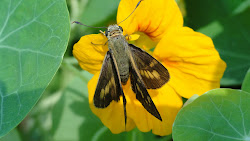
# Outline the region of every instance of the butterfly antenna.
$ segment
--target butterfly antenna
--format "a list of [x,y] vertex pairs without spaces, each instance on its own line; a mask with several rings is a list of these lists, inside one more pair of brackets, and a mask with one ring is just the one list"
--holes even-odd
[[73,21],[72,24],[74,23],[88,27],[93,28],[108,28],[106,27],[97,27],[89,26],[77,21]]
[[140,1],[144,1],[142,0],[140,0],[137,4],[135,8],[128,17],[123,20],[122,21],[118,23],[118,25],[123,22],[131,16],[140,4],[142,2]]

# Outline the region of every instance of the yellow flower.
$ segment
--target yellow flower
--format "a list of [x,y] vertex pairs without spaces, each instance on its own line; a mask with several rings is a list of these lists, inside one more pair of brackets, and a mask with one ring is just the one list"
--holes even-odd
[[[104,125],[108,127],[113,133],[118,133],[131,130],[136,127],[143,132],[147,132],[151,130],[155,134],[163,136],[172,133],[172,125],[177,114],[183,104],[182,97],[189,98],[194,94],[200,95],[209,90],[220,87],[220,80],[225,70],[226,65],[221,59],[210,38],[187,27],[183,27],[183,18],[175,0],[144,0],[132,15],[125,21],[120,24],[123,28],[125,34],[130,35],[135,33],[141,36],[132,43],[148,51],[155,47],[152,53],[154,57],[160,61],[169,70],[170,76],[170,81],[159,89],[148,91],[158,110],[162,118],[161,122],[144,109],[140,102],[136,98],[130,86],[130,82],[123,86],[123,90],[127,101],[127,124],[125,129],[122,99],[118,102],[113,102],[106,108],[102,109],[94,107],[93,100],[94,94],[104,57],[108,49],[107,45],[94,45],[91,43],[98,44],[104,44],[108,40],[103,34],[98,34],[83,36],[78,43],[74,45],[73,53],[82,68],[94,74],[93,78],[88,82],[89,102],[92,112],[100,118]],[[139,1],[137,0],[122,0],[119,5],[117,17],[117,23],[126,18],[133,10]]]

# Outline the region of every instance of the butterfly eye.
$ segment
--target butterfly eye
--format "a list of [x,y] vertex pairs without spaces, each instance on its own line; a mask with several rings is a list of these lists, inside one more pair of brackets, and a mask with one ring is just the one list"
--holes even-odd
[[123,32],[123,28],[120,26],[119,25],[119,29]]

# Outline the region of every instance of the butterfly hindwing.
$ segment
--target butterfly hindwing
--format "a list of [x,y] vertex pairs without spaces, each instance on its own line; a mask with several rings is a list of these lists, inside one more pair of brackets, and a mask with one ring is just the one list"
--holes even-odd
[[136,95],[136,99],[140,101],[140,102],[146,110],[158,119],[162,121],[162,119],[157,109],[148,92],[137,67],[132,56],[130,56],[130,72],[131,86],[133,91]]
[[104,108],[108,106],[112,100],[117,101],[117,103],[120,99],[120,97],[123,93],[120,83],[117,69],[114,63],[111,53],[108,51],[104,60],[99,78],[94,96],[94,105],[99,108]]
[[130,70],[131,85],[132,89],[136,95],[136,99],[140,101],[140,102],[147,111],[157,118],[162,121],[161,117],[152,100],[149,94],[148,93],[146,88],[142,80],[140,79],[139,75],[133,67],[131,65]]
[[159,88],[163,85],[168,82],[169,78],[170,78],[168,70],[158,61],[153,57],[149,54],[141,49],[137,47],[132,44],[129,44],[132,54],[134,58],[135,63],[139,70],[143,80],[145,84],[147,89],[155,89]]

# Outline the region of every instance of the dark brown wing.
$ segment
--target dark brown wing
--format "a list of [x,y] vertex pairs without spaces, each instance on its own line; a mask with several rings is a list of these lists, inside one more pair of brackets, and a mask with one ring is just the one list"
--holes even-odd
[[166,83],[167,83],[170,77],[168,70],[158,61],[149,54],[141,49],[137,47],[132,44],[129,44],[130,48],[134,58],[136,64],[138,68],[143,80],[145,84],[147,89],[155,89],[159,88]]
[[[136,99],[140,101],[140,102],[146,110],[158,119],[162,121],[162,119],[158,111],[148,92],[143,81],[138,69],[135,64],[134,59],[132,55],[130,55],[130,72],[131,86],[133,91],[136,95]],[[131,54],[131,51],[130,52]]]
[[120,76],[118,71],[116,61],[111,53],[108,51],[104,60],[99,78],[94,96],[94,105],[98,108],[104,108],[108,106],[112,100],[116,101],[117,103],[120,99],[121,94],[123,97],[124,114],[125,122],[125,126],[126,124],[127,117],[126,112],[126,99],[123,92],[121,84]]
[[151,98],[147,91],[147,90],[143,82],[140,78],[138,73],[136,72],[135,67],[134,69],[132,65],[130,68],[130,73],[131,83],[132,89],[136,95],[136,99],[140,101],[144,108],[150,113],[158,119],[162,121],[161,117]]
[[103,63],[101,71],[97,85],[94,97],[94,105],[99,108],[104,108],[108,106],[112,100],[117,101],[117,103],[120,99],[120,97],[123,93],[123,91],[119,80],[119,76],[112,57],[110,52],[108,51],[104,60]]

